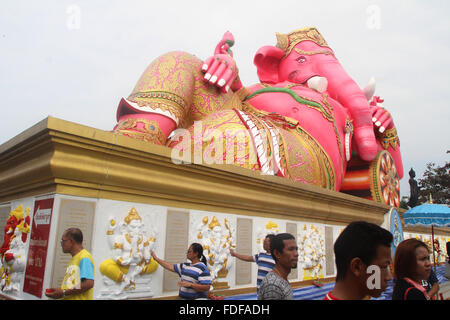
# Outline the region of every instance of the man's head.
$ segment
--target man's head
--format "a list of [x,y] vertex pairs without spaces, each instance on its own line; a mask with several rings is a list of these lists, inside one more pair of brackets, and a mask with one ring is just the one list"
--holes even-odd
[[263,248],[266,252],[270,252],[270,247],[271,239],[276,235],[272,234],[267,234],[265,238],[264,237]]
[[270,248],[271,254],[277,264],[289,269],[297,267],[298,259],[298,249],[296,241],[294,236],[288,233],[281,233],[272,237],[270,241]]
[[82,231],[80,229],[76,228],[70,228],[66,230],[65,230],[61,239],[61,243],[62,249],[64,253],[72,253],[79,248],[82,247],[83,237]]
[[[334,251],[336,260],[337,272],[336,281],[342,281],[350,278],[358,283],[361,291],[370,296],[377,297],[388,287],[387,282],[392,279],[389,269],[391,258],[391,244],[393,240],[392,234],[388,231],[374,224],[362,221],[350,223],[342,232],[337,239],[334,245]],[[367,280],[375,270],[375,276],[379,276],[379,286],[369,288]],[[379,274],[376,273],[379,269]]]

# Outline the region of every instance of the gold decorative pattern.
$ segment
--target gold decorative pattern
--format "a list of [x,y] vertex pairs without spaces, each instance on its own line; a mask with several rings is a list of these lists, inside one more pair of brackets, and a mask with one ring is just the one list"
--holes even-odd
[[149,120],[142,118],[128,118],[124,120],[119,122],[115,130],[119,133],[123,135],[129,136],[138,140],[142,140],[146,142],[149,142],[160,145],[164,145],[166,141],[166,137],[160,128],[158,122],[153,120]]
[[214,227],[219,226],[220,226],[220,224],[217,219],[215,215],[208,226],[210,230],[211,228],[211,231]]
[[137,212],[135,208],[132,208],[129,212],[127,216],[124,219],[124,221],[128,224],[133,220],[138,220],[142,221],[142,219]]
[[[246,101],[243,105],[242,110],[259,118],[264,118],[264,121],[269,121],[277,130],[282,141],[279,145],[284,146],[294,145],[300,147],[298,152],[291,148],[280,148],[281,162],[282,167],[286,162],[286,177],[290,179],[318,185],[332,190],[336,190],[336,178],[333,164],[329,156],[316,140],[300,126],[297,120],[279,115],[277,121],[273,121],[268,117],[269,113],[255,108]],[[321,110],[324,117],[328,120],[327,115],[331,117],[330,121],[334,124],[334,119],[332,116],[332,110]],[[294,160],[300,156],[306,161],[303,164],[297,163],[300,159]]]
[[316,28],[312,27],[310,28],[306,28],[295,30],[287,34],[276,33],[277,40],[277,44],[276,46],[286,52],[284,56],[287,56],[297,44],[303,41],[311,41],[322,47],[329,47],[323,36],[319,32]]
[[122,243],[114,243],[114,249],[123,249],[124,247]]
[[196,121],[201,120],[206,116],[222,109],[225,104],[233,95],[232,91],[225,93],[221,93],[217,87],[208,85],[204,80],[204,75],[201,69],[203,61],[193,55],[179,51],[165,54],[154,60],[144,72],[130,95],[128,99],[131,103],[135,103],[142,112],[154,112],[166,115],[170,114],[170,117],[177,123],[179,128],[188,128]]
[[139,92],[131,94],[128,98],[128,100],[137,104],[141,108],[146,107],[151,109],[155,111],[166,111],[170,113],[177,121],[181,121],[185,116],[188,110],[188,106],[186,102],[182,98],[177,95],[173,93],[161,91],[151,91],[147,92]]
[[297,48],[293,48],[295,49],[293,50],[302,55],[311,55],[320,54],[333,55],[335,54],[331,51],[324,50],[308,51],[301,50]]
[[382,146],[385,150],[390,146],[395,150],[400,144],[400,143],[395,126],[393,128],[386,130],[381,134],[379,136],[379,140]]

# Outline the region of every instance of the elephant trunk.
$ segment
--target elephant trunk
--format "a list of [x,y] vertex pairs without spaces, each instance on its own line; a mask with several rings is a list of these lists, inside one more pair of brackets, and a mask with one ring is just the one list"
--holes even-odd
[[354,80],[349,76],[341,65],[334,56],[327,55],[323,55],[321,61],[318,65],[320,69],[319,73],[328,79],[328,92],[330,97],[340,102],[350,113],[353,119],[354,131],[354,141],[356,145],[356,149],[363,160],[370,161],[376,157],[377,151],[377,146],[371,118],[370,106],[364,93]]

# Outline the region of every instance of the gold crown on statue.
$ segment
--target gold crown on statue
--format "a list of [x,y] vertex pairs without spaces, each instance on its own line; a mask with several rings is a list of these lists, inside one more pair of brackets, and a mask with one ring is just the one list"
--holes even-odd
[[220,224],[216,217],[217,216],[214,216],[209,225],[209,228],[212,230],[214,227],[219,226],[220,226]]
[[133,207],[128,214],[124,219],[127,225],[128,224],[133,220],[142,220],[141,218],[138,214],[135,208]]
[[295,45],[303,41],[313,41],[318,45],[322,47],[329,47],[323,36],[319,32],[315,27],[310,27],[308,28],[304,28],[293,31],[287,34],[276,33],[277,41],[277,47],[285,51],[287,56],[291,52]]

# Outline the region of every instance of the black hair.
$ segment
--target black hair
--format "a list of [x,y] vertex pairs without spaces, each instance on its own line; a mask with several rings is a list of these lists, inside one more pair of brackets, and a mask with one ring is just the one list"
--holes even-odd
[[82,244],[83,240],[83,235],[82,231],[78,228],[70,228],[65,231],[65,235],[79,244]]
[[271,254],[274,260],[277,261],[277,260],[274,254],[274,250],[276,250],[281,253],[283,253],[282,252],[284,248],[284,240],[295,240],[295,238],[292,234],[286,233],[279,233],[281,234],[273,235],[273,236],[270,240],[270,248]]
[[397,279],[402,279],[406,277],[413,278],[417,276],[416,269],[417,271],[417,260],[415,250],[420,247],[424,247],[429,253],[431,249],[423,242],[419,240],[414,238],[410,238],[401,242],[397,247],[394,259],[394,277]]
[[275,236],[275,234],[268,234],[264,237],[267,238],[271,241]]
[[393,237],[391,233],[385,229],[375,224],[363,221],[357,221],[349,224],[338,237],[334,245],[334,249],[337,272],[336,281],[345,279],[351,260],[355,258],[360,258],[365,265],[370,265],[372,260],[376,257],[377,248],[381,245],[388,247],[390,247],[393,240]]
[[197,255],[201,262],[205,264],[205,265],[207,264],[207,260],[205,256],[203,254],[203,246],[199,243],[192,243],[191,246],[194,253],[197,253]]

